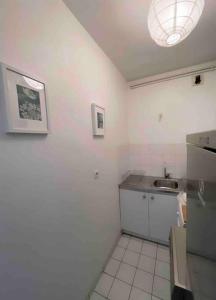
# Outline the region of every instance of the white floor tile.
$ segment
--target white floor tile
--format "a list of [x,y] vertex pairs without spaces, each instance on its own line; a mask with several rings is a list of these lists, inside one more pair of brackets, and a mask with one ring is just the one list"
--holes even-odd
[[152,295],[152,300],[160,300],[160,299]]
[[105,300],[107,299],[98,294],[94,292],[90,298],[90,300]]
[[121,236],[120,240],[119,240],[118,244],[120,247],[127,248],[130,240],[129,238],[125,236]]
[[123,258],[123,262],[124,262],[136,267],[138,263],[139,255],[139,254],[129,250],[126,250],[125,254]]
[[170,282],[167,280],[157,276],[155,276],[154,279],[153,287],[153,291],[152,294],[157,297],[164,300],[170,300],[171,296],[170,287]]
[[115,277],[120,265],[120,261],[119,261],[115,259],[111,258],[106,266],[105,270],[104,272],[114,277]]
[[154,274],[155,264],[155,259],[147,256],[141,255],[139,260],[138,267],[138,268],[150,273]]
[[156,261],[156,263],[155,274],[168,280],[170,280],[170,264],[162,261]]
[[104,273],[103,273],[100,278],[96,287],[95,290],[97,292],[101,295],[107,297],[112,285],[114,278]]
[[125,250],[124,248],[120,247],[117,246],[114,251],[112,255],[112,258],[119,260],[122,260],[123,256],[124,256]]
[[133,285],[136,287],[141,289],[150,294],[152,293],[153,277],[153,275],[151,274],[138,269],[136,273]]
[[130,299],[131,300],[151,300],[151,295],[139,289],[133,287],[131,292]]
[[113,300],[128,300],[129,298],[131,287],[131,286],[117,279],[116,278],[113,284],[109,294],[108,299]]
[[123,232],[122,237],[127,237],[129,240],[131,237],[131,236],[125,233],[124,234]]
[[130,239],[128,247],[128,249],[135,252],[140,253],[142,249],[142,241],[137,239],[132,239],[134,238]]
[[129,284],[132,284],[136,270],[136,268],[127,264],[123,263],[121,263],[119,270],[117,274],[117,278]]
[[170,260],[169,248],[164,246],[158,246],[157,255],[157,259],[162,261],[167,262],[168,262],[169,264]]
[[142,250],[142,254],[153,258],[156,258],[157,250],[157,244],[147,241],[144,241],[143,243]]

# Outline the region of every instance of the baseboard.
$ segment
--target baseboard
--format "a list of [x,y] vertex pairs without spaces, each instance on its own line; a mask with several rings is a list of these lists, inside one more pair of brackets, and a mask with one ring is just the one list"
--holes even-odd
[[126,230],[122,230],[123,235],[124,233],[133,237],[135,237],[145,240],[152,242],[159,243],[157,244],[168,246],[169,244],[169,242],[167,242],[157,239],[152,238],[148,236],[140,235]]

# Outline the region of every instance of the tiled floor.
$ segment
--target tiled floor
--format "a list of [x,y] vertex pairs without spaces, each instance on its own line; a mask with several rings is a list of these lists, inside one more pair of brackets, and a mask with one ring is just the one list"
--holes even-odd
[[113,300],[170,300],[170,276],[169,251],[168,247],[162,246],[158,244],[146,241],[126,235],[122,235],[112,255],[112,256],[99,280],[90,300],[102,300],[106,299]]

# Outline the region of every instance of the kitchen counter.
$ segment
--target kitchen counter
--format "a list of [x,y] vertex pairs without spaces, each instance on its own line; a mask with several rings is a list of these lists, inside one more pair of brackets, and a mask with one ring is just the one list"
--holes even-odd
[[182,179],[181,179],[172,178],[168,180],[174,180],[178,182],[178,188],[174,189],[167,188],[163,188],[155,187],[154,185],[154,181],[164,179],[163,177],[146,176],[140,175],[129,175],[119,186],[120,189],[132,190],[137,191],[147,192],[156,193],[169,193],[178,194],[179,192],[184,191],[184,184]]

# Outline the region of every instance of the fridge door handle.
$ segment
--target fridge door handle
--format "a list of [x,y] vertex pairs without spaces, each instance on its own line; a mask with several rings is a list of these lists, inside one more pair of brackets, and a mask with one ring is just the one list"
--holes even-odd
[[203,179],[200,179],[199,182],[199,193],[202,194],[204,193],[205,189],[205,184]]
[[202,206],[205,207],[206,205],[206,203],[201,193],[199,191],[198,193],[198,198]]

